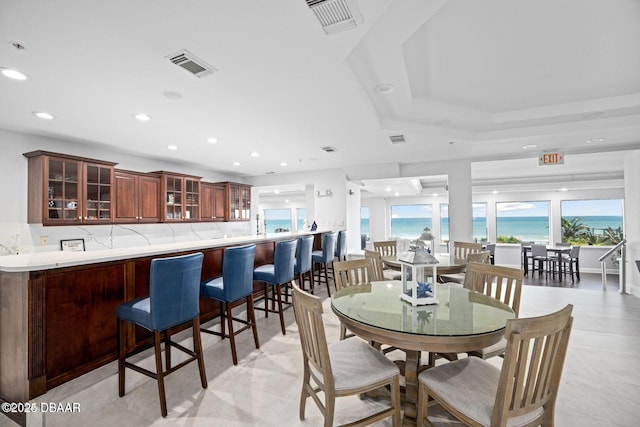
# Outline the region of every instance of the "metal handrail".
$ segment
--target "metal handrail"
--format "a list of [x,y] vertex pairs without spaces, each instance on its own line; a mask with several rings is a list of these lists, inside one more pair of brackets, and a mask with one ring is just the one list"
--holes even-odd
[[623,239],[616,245],[609,250],[599,258],[598,257],[598,261],[602,261],[601,262],[607,257],[617,250],[622,246],[626,244],[627,242],[626,238],[624,239]]
[[603,290],[606,290],[606,261],[605,259],[613,254],[618,250],[620,250],[619,273],[619,289],[620,293],[626,293],[626,246],[627,240],[623,238],[618,244],[613,247],[600,257],[597,259],[600,261],[601,265],[602,282]]

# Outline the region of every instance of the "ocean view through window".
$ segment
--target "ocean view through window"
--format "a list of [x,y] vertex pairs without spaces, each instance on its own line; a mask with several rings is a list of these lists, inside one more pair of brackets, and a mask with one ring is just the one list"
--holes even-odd
[[369,215],[369,207],[367,206],[361,206],[360,211],[360,223],[361,229],[360,233],[365,235],[370,236],[369,221],[370,216]]
[[432,228],[432,205],[428,204],[419,204],[415,205],[391,205],[391,236],[410,239],[416,239],[422,232],[425,227]]
[[291,217],[291,209],[263,209],[264,216],[266,223],[265,229],[266,233],[272,233],[283,230],[290,231],[292,226]]
[[518,243],[522,241],[532,241],[538,243],[549,243],[549,201],[538,201],[532,202],[524,201],[522,202],[500,202],[496,203],[496,221],[497,243]]
[[[473,238],[475,242],[487,241],[487,220],[486,216],[487,212],[487,203],[472,203],[473,211]],[[449,223],[448,204],[440,204],[440,227],[441,241],[446,244],[449,240]]]
[[623,201],[619,199],[611,199],[607,200],[569,200],[561,202],[562,222],[562,242],[578,245],[614,245],[622,241],[624,228],[623,213]]

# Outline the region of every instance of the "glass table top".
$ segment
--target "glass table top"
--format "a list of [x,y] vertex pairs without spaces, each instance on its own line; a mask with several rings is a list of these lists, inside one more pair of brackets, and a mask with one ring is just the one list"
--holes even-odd
[[507,319],[516,317],[510,307],[491,297],[459,287],[446,284],[437,284],[437,292],[438,304],[414,306],[400,299],[402,288],[402,281],[380,281],[368,284],[343,288],[332,296],[332,308],[341,314],[353,320],[370,326],[403,333],[436,336],[465,336],[483,334],[497,331],[505,327]]

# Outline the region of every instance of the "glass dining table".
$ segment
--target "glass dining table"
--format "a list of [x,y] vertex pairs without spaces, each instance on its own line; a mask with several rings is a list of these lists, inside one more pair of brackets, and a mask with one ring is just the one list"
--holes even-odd
[[445,284],[437,284],[438,304],[414,306],[400,299],[402,288],[402,281],[380,281],[367,284],[343,288],[332,296],[331,303],[332,310],[349,330],[364,339],[373,342],[392,346],[404,351],[406,355],[404,367],[405,385],[405,418],[410,420],[415,419],[418,389],[417,377],[421,367],[421,351],[436,353],[460,353],[483,348],[498,342],[503,335],[507,320],[515,317],[513,310],[508,306],[491,297],[456,286]]
[[[453,254],[447,253],[441,253],[433,255],[438,261],[436,267],[438,275],[459,273],[465,271],[467,263],[465,259],[453,257]],[[401,266],[400,259],[406,259],[408,253],[399,253],[395,255],[382,256],[382,261],[385,267],[396,270],[401,270]]]

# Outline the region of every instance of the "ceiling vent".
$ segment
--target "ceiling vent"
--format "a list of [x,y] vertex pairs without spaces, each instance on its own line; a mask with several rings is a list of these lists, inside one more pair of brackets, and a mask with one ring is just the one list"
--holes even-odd
[[405,139],[404,135],[391,135],[393,136],[389,136],[389,138],[392,144],[401,144],[406,143],[406,139]]
[[355,0],[306,0],[307,4],[313,12],[325,31],[328,35],[355,28],[358,24],[363,22],[359,9]]
[[331,146],[324,146],[326,147],[321,147],[322,149],[323,150],[330,153],[330,152],[334,152],[338,150],[335,147]]
[[213,67],[186,50],[182,50],[166,57],[173,63],[187,71],[196,77],[201,78],[214,73],[218,70]]

